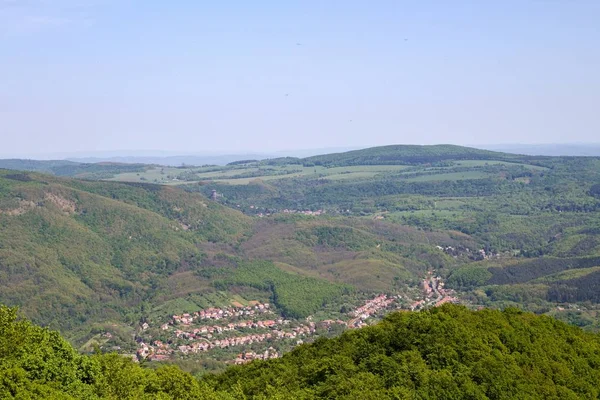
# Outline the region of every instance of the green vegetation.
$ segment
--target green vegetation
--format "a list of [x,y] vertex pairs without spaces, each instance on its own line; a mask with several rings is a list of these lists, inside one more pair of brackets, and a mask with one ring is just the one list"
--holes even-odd
[[312,345],[300,347],[281,359],[267,362],[255,362],[247,366],[231,368],[224,373],[207,379],[214,388],[241,388],[248,398],[343,399],[409,399],[506,399],[519,398],[542,399],[561,399],[598,398],[600,385],[600,338],[547,317],[541,317],[511,309],[502,312],[488,310],[473,312],[457,306],[446,306],[426,312],[392,314],[378,325],[342,334],[340,338],[319,340]]
[[377,325],[345,333],[334,339],[320,339],[313,344],[301,346],[280,359],[254,362],[248,365],[231,367],[222,374],[206,376],[199,380],[171,365],[152,370],[115,354],[80,355],[56,333],[16,318],[16,310],[0,306],[0,397],[8,399],[212,399],[216,400],[269,399],[397,399],[402,398],[453,399],[509,399],[513,398],[562,399],[597,398],[600,394],[600,337],[547,317],[542,317],[512,309],[503,312],[488,310],[474,312],[462,307],[446,305],[429,311],[393,314]]
[[244,263],[237,267],[231,278],[223,282],[217,282],[218,285],[232,285],[249,286],[266,291],[270,291],[272,295],[272,301],[283,313],[287,318],[304,318],[314,313],[343,294],[349,292],[352,288],[341,285],[333,284],[327,281],[298,275],[282,271],[270,262],[255,262],[251,263]]
[[590,268],[600,266],[600,257],[587,257],[583,258],[562,259],[560,258],[540,258],[519,263],[515,265],[508,266],[501,268],[489,268],[492,275],[486,283],[491,284],[523,283],[544,276],[570,269]]
[[169,277],[176,272],[197,269],[201,264],[204,255],[198,248],[198,243],[235,241],[249,226],[249,219],[237,212],[225,208],[198,195],[156,186],[135,186],[113,183],[78,181],[34,174],[0,171],[0,302],[11,305],[19,305],[24,313],[39,323],[73,334],[93,321],[100,322],[114,320],[131,323],[139,320],[145,307],[156,302],[168,290]]
[[322,226],[316,226],[308,231],[298,230],[297,235],[302,242],[312,246],[321,246],[333,248],[344,248],[357,251],[368,249],[376,246],[376,239],[374,236],[350,227]]
[[[53,174],[0,170],[0,302],[18,306],[33,322],[59,329],[77,347],[89,352],[95,344],[124,353],[131,353],[144,320],[156,328],[174,314],[259,300],[273,304],[275,312],[293,318],[335,319],[378,293],[402,296],[401,305],[408,307],[423,296],[419,285],[429,272],[440,277],[462,302],[473,306],[516,307],[552,316],[592,331],[600,329],[600,300],[596,289],[600,281],[600,158],[588,157],[534,157],[443,146],[392,146],[299,159],[249,160],[224,166],[179,167],[106,165],[84,165],[56,162],[10,164]],[[180,362],[196,372],[191,358]],[[75,180],[56,175],[78,176]],[[102,334],[112,332],[110,341]]]
[[381,165],[416,164],[437,163],[452,160],[486,160],[509,161],[517,161],[521,158],[519,156],[458,146],[450,145],[416,146],[418,145],[391,145],[336,154],[332,154],[310,157],[302,161],[305,163],[312,163],[316,165],[334,165],[339,166],[362,165]]
[[45,161],[16,159],[4,159],[0,161],[0,169],[7,169],[47,173],[62,176],[75,177],[89,179],[106,179],[111,178],[118,174],[129,173],[137,173],[144,172],[148,167],[141,164],[100,163],[92,164],[80,163],[62,160]]
[[[214,392],[187,374],[175,367],[164,367],[154,371],[135,364],[132,360],[114,354],[86,356],[78,354],[58,333],[32,325],[29,321],[16,319],[16,310],[0,306],[0,398],[7,399],[141,399],[216,399]],[[234,398],[222,396],[218,399]]]
[[[259,300],[270,301],[287,317],[306,317],[326,307],[340,310],[342,294],[354,301],[378,292],[393,292],[417,281],[420,274],[432,268],[451,267],[455,261],[424,244],[431,242],[452,245],[473,245],[467,235],[457,239],[440,232],[427,232],[382,221],[364,221],[347,218],[323,219],[295,216],[253,220],[200,195],[172,187],[140,183],[123,183],[77,180],[32,173],[3,170],[0,174],[0,301],[11,306],[20,305],[22,313],[37,323],[59,330],[79,347],[89,352],[95,343],[126,352],[135,349],[134,334],[142,321],[215,306],[227,306],[233,301]],[[100,338],[101,334],[108,331],[115,333],[110,341]]]

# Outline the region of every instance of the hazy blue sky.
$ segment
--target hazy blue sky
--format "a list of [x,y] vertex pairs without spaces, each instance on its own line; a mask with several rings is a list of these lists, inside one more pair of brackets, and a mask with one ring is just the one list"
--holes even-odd
[[109,0],[0,0],[0,155],[13,155],[94,150],[155,149],[188,152],[219,150],[233,152],[412,143],[420,144],[449,143],[465,144],[600,141],[600,0],[419,0],[217,1],[189,0],[158,1]]

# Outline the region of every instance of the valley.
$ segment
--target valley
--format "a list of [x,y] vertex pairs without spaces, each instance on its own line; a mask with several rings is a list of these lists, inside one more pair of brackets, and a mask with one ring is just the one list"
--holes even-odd
[[596,284],[600,262],[600,159],[589,157],[547,157],[514,155],[453,146],[389,146],[316,157],[237,162],[227,166],[181,167],[96,165],[92,166],[12,162],[9,166],[37,171],[0,170],[0,303],[19,306],[21,314],[38,323],[60,331],[83,352],[116,351],[149,365],[174,363],[198,375],[254,360],[278,358],[299,345],[375,323],[394,311],[417,311],[456,302],[474,309],[515,307],[552,316],[594,332],[600,329]]

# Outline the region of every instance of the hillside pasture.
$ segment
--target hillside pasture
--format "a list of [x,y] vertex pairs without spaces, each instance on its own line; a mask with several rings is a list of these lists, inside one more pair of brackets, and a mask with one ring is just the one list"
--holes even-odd
[[421,182],[444,181],[448,181],[467,180],[478,179],[491,178],[495,175],[482,171],[467,171],[465,172],[457,172],[443,173],[423,175],[409,178],[406,179],[406,181],[411,182]]

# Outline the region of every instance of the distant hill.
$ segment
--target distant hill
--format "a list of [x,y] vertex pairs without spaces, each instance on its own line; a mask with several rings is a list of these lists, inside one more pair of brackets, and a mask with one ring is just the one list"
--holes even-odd
[[241,155],[220,155],[212,156],[208,155],[204,156],[185,155],[175,156],[135,156],[93,157],[70,158],[71,161],[83,163],[98,163],[105,162],[137,164],[152,164],[168,166],[178,166],[187,165],[191,166],[214,165],[225,165],[232,162],[249,159],[259,159],[268,158],[269,154],[243,154]]
[[184,154],[178,155],[134,155],[75,157],[67,157],[68,160],[80,163],[90,163],[109,162],[124,163],[147,164],[154,164],[168,166],[176,166],[187,165],[191,166],[214,165],[224,166],[228,164],[246,160],[259,160],[286,157],[306,157],[334,152],[350,150],[355,148],[327,148],[323,149],[290,150],[286,151],[237,154],[192,154],[188,155]]
[[340,153],[315,156],[302,159],[303,164],[309,164],[329,166],[379,165],[422,164],[456,160],[490,160],[517,161],[522,158],[516,155],[453,145],[433,145],[429,146],[409,145],[390,145]]
[[92,164],[88,163],[82,163],[65,160],[40,160],[18,159],[5,159],[0,161],[0,169],[7,169],[48,173],[59,176],[84,178],[91,179],[106,179],[112,177],[116,174],[130,172],[140,172],[145,170],[147,166],[140,164],[129,164],[105,162]]
[[20,170],[42,172],[54,174],[56,170],[61,170],[65,168],[72,168],[79,167],[80,163],[64,160],[41,160],[19,159],[0,159],[0,169],[5,169]]

